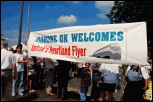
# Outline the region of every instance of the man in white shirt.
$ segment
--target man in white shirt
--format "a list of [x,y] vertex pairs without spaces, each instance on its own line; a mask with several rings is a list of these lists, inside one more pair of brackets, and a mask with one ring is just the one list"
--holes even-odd
[[[18,94],[21,96],[23,96],[22,89],[23,80],[24,72],[24,63],[27,63],[29,61],[25,59],[27,58],[26,57],[25,54],[21,52],[22,50],[22,44],[18,44],[16,48],[17,51],[14,55],[16,59],[17,74],[17,80],[19,85],[18,86]],[[16,95],[16,91],[15,93],[16,89],[15,91],[16,85],[16,80],[13,80],[12,91],[12,96],[15,96]]]
[[52,96],[53,94],[54,96],[53,91],[53,83],[55,78],[55,74],[56,68],[55,66],[58,62],[54,59],[49,58],[45,58],[45,63],[46,77],[46,92],[47,94]]
[[12,77],[12,69],[14,70],[14,74],[13,79],[15,80],[17,79],[16,74],[16,70],[17,72],[16,67],[15,58],[12,52],[10,51],[5,50],[7,49],[8,45],[6,42],[2,42],[1,40],[1,101],[3,101],[3,97],[5,93],[6,88],[8,84]]
[[101,72],[102,72],[101,76],[104,81],[102,81],[104,82],[100,84],[100,92],[101,90],[100,95],[100,99],[99,97],[100,101],[103,101],[104,96],[106,91],[108,91],[108,101],[111,101],[113,97],[113,92],[115,91],[116,81],[117,83],[116,76],[118,74],[119,74],[118,68],[118,64],[102,64],[99,70]]

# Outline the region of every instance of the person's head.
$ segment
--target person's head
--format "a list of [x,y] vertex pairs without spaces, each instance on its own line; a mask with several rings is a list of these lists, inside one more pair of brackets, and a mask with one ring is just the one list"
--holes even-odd
[[90,66],[90,63],[85,63],[85,67],[87,70]]
[[10,51],[14,51],[12,47],[11,46]]
[[1,50],[2,48],[7,49],[8,45],[8,43],[4,41],[1,41]]
[[12,51],[14,54],[14,50],[11,46],[10,51]]
[[21,53],[22,49],[22,44],[18,44],[16,48],[16,52],[19,53]]
[[138,65],[132,65],[133,69],[133,70],[137,70],[138,69]]

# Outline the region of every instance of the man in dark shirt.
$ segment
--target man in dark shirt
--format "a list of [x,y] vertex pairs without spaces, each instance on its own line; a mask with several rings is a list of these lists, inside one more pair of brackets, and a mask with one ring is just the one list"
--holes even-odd
[[98,101],[99,99],[98,100],[100,92],[99,90],[99,87],[97,86],[98,80],[101,74],[101,72],[99,72],[99,71],[101,64],[102,63],[92,63],[91,67],[93,71],[92,76],[92,86],[91,97],[91,101],[93,101],[97,99]]
[[90,64],[88,63],[85,64],[85,69],[82,70],[81,75],[81,84],[80,97],[81,98],[80,101],[85,101],[86,99],[86,93],[87,95],[88,88],[91,84],[91,71],[89,70]]
[[69,77],[69,73],[71,66],[71,62],[68,61],[58,60],[59,65],[58,65],[57,69],[57,73],[58,87],[57,91],[58,97],[58,98],[62,98],[60,99],[62,100],[66,99],[67,88]]

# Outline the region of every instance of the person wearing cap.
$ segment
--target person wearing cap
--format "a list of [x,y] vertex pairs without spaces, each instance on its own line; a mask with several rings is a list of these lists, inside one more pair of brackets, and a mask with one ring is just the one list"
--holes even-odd
[[22,89],[23,80],[24,72],[24,63],[27,63],[29,61],[25,59],[27,58],[26,57],[22,52],[22,44],[18,44],[16,48],[16,52],[17,51],[14,55],[16,60],[17,74],[17,80],[13,80],[12,91],[12,96],[15,96],[16,94],[16,89],[15,91],[16,87],[16,83],[18,80],[18,94],[21,96],[23,96]]
[[17,79],[16,74],[17,70],[16,69],[16,65],[15,58],[12,52],[10,51],[8,51],[6,50],[8,46],[8,43],[6,42],[2,42],[1,40],[1,101],[3,101],[3,98],[5,94],[6,89],[10,80],[11,80],[12,76],[12,70],[14,70],[14,72],[13,79],[15,80]]

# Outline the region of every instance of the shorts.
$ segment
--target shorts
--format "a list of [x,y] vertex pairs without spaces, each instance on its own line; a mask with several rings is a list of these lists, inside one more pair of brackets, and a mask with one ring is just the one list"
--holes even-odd
[[28,80],[33,80],[34,76],[32,75],[28,75]]
[[115,92],[116,83],[100,83],[100,91],[104,91]]

